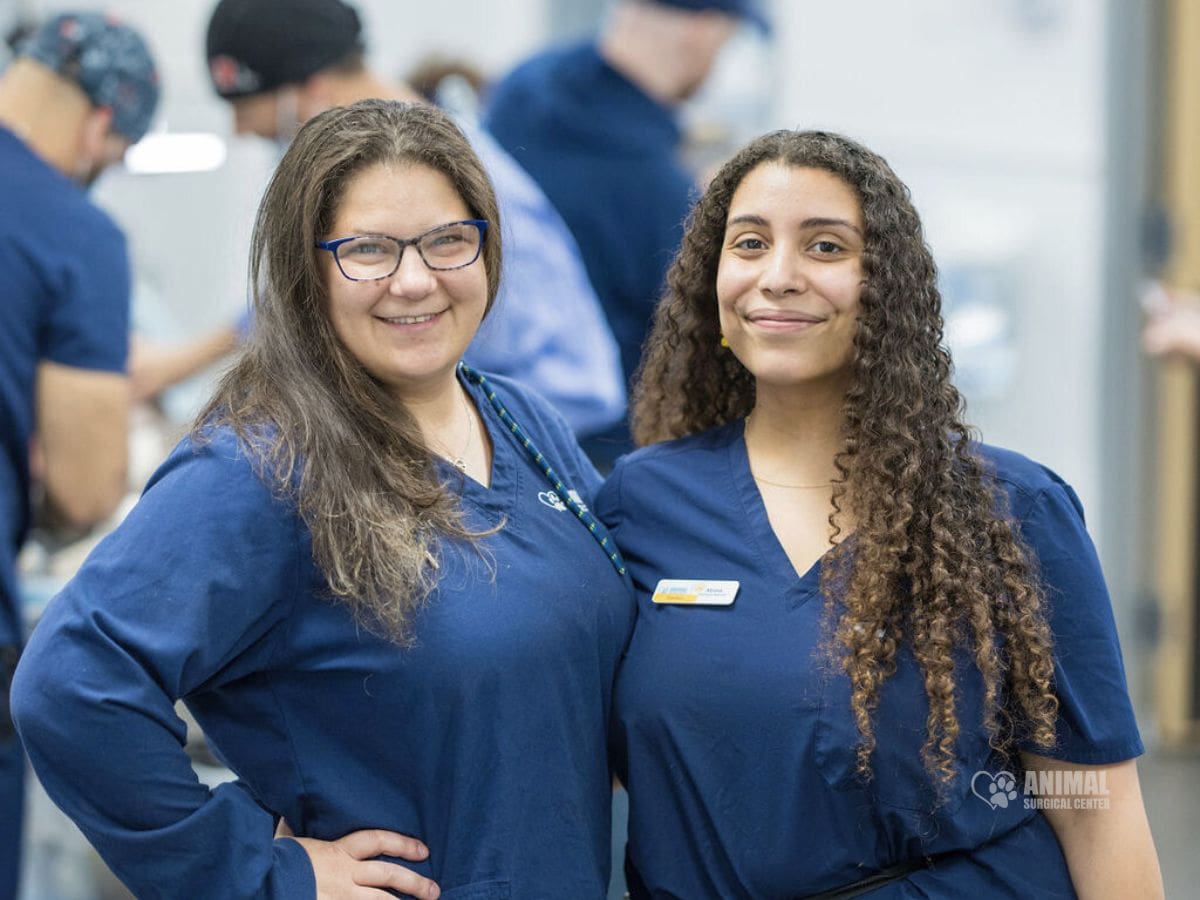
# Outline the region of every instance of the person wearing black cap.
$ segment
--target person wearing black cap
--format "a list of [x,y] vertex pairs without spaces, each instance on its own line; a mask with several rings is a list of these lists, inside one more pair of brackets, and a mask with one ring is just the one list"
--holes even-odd
[[[549,49],[527,60],[491,88],[483,124],[535,179],[565,219],[581,249],[585,264],[620,349],[625,378],[632,378],[667,268],[680,241],[683,222],[695,193],[695,177],[680,161],[682,133],[676,118],[676,109],[704,83],[721,49],[743,19],[766,30],[769,24],[754,0],[618,0],[598,38]],[[626,422],[583,443],[602,469],[631,448]]]
[[236,131],[278,140],[286,146],[303,122],[330,104],[319,74],[328,72],[362,73],[365,47],[359,16],[354,8],[338,0],[221,0],[210,15],[205,48],[213,87],[234,109]]
[[143,39],[130,27],[94,13],[63,13],[33,29],[0,79],[0,269],[4,274],[3,301],[0,305],[0,900],[15,898],[21,833],[24,762],[8,713],[8,685],[23,634],[15,560],[33,519],[31,496],[36,481],[46,519],[74,526],[89,526],[108,516],[125,492],[128,388],[125,373],[130,283],[125,241],[114,221],[89,201],[84,189],[148,129],[159,95],[155,66]]
[[[466,361],[479,369],[513,377],[545,396],[568,420],[578,437],[600,432],[622,416],[625,400],[617,348],[570,232],[536,183],[481,128],[459,121],[495,183],[504,219],[508,249],[497,308],[468,350]],[[205,46],[213,88],[233,106],[236,132],[257,135],[286,145],[304,121],[326,108],[372,98],[417,101],[423,99],[407,85],[379,77],[364,64],[365,41],[357,11],[341,0],[221,0],[211,13]]]

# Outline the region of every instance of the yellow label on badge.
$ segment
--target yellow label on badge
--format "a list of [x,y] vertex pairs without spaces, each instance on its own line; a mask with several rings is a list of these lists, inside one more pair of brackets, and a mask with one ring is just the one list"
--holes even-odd
[[659,581],[652,596],[652,601],[657,604],[727,606],[733,603],[739,588],[739,582],[730,580],[704,580],[664,579]]

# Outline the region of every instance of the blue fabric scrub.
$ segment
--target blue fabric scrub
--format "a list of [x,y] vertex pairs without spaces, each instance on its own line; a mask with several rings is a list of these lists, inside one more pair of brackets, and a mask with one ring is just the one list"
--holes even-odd
[[570,231],[538,185],[486,131],[469,123],[458,121],[492,179],[499,204],[504,251],[502,278],[495,304],[464,356],[472,368],[512,377],[548,399],[581,437],[601,432],[623,417],[625,406],[625,389],[618,348]]
[[[484,125],[522,167],[533,176],[567,223],[581,251],[586,268],[617,341],[626,379],[634,373],[668,267],[682,239],[682,224],[695,196],[695,181],[680,160],[681,133],[674,111],[652,98],[603,60],[593,41],[548,50],[523,63],[490,90]],[[626,423],[585,445],[594,458],[610,461],[630,447]]]
[[[46,361],[77,368],[113,372],[123,372],[126,360],[130,278],[124,238],[110,218],[90,202],[82,188],[45,163],[11,132],[0,127],[0,345],[0,645],[20,643],[22,636],[21,604],[15,562],[30,525],[29,442],[35,428],[35,386],[38,364]],[[21,803],[24,763],[18,742],[5,726],[5,704],[0,701],[0,900],[15,897],[21,834]]]
[[[306,529],[291,504],[270,494],[226,430],[203,447],[184,441],[152,479],[141,501],[47,609],[18,668],[13,701],[18,728],[48,793],[74,818],[114,870],[140,898],[313,898],[312,871],[298,843],[272,839],[275,814],[284,816],[298,834],[329,840],[368,826],[410,833],[428,843],[430,859],[410,866],[438,881],[447,900],[604,897],[609,874],[610,784],[605,741],[614,671],[634,623],[633,594],[586,527],[561,504],[477,386],[469,386],[495,446],[490,490],[444,466],[469,526],[501,529],[473,547],[443,541],[437,588],[414,619],[415,646],[404,650],[357,627],[345,605],[327,599]],[[599,480],[558,413],[505,378],[490,384],[567,483],[587,501]],[[240,782],[210,790],[198,784],[181,746],[185,729],[171,706],[182,697]]]
[[[749,468],[741,421],[641,451],[622,459],[597,498],[597,511],[615,537],[633,576],[639,604],[638,624],[617,681],[614,728],[617,769],[629,790],[631,810],[627,863],[635,898],[795,898],[840,887],[905,861],[936,856],[936,864],[869,894],[872,898],[1073,897],[1065,861],[1044,814],[1025,806],[1020,777],[1015,799],[1003,806],[988,788],[1006,767],[988,748],[982,729],[966,726],[981,715],[982,681],[968,658],[960,667],[961,777],[939,810],[919,755],[928,707],[919,670],[911,652],[900,655],[897,674],[884,684],[875,723],[874,781],[866,787],[854,777],[857,736],[851,716],[848,679],[818,658],[823,602],[818,593],[819,561],[799,579],[774,534]],[[1056,692],[1061,702],[1057,747],[1046,755],[1089,765],[1132,759],[1143,751],[1130,704],[1107,592],[1075,493],[1052,472],[1014,453],[981,445],[1041,566],[1056,641]],[[655,606],[649,596],[660,578],[737,580],[741,586],[731,607]]]

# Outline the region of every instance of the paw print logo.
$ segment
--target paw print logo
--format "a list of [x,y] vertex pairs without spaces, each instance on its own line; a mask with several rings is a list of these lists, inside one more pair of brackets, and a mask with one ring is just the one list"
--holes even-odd
[[985,770],[977,771],[971,781],[972,792],[981,800],[989,805],[992,809],[1007,808],[1017,797],[1015,776],[1006,770],[993,775]]

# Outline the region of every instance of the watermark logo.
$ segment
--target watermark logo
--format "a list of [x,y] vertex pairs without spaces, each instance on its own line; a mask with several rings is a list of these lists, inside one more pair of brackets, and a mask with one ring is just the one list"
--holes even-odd
[[[553,490],[538,492],[538,500],[543,504],[562,513],[568,510],[568,506],[563,501],[557,492]],[[588,508],[576,490],[567,490],[568,497],[577,504],[581,511],[587,512]]]
[[[1084,770],[1057,769],[1041,771],[1027,771],[1020,792],[1023,809],[1109,809],[1110,805],[1106,771],[1094,769]],[[994,774],[986,770],[976,771],[971,781],[971,790],[977,798],[993,809],[1005,809],[1015,805],[1019,795],[1016,776],[1005,769]]]
[[1015,776],[1007,771],[1002,771],[994,775],[986,770],[981,770],[976,772],[971,782],[971,788],[976,797],[986,803],[993,809],[1006,808],[1017,799],[1016,782]]

